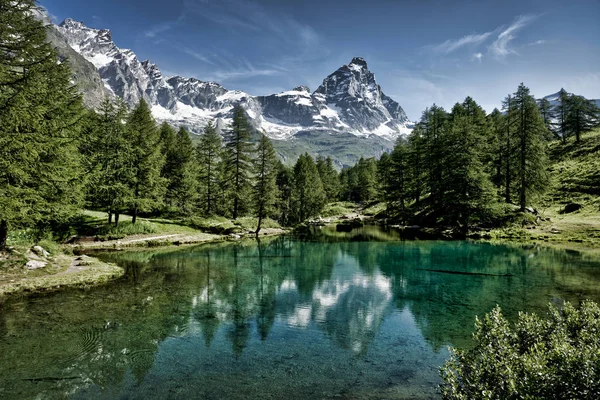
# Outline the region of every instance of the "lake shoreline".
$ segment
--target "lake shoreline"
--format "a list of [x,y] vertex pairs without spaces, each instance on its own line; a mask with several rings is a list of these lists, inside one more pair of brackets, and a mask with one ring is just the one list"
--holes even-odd
[[[57,256],[44,259],[48,266],[43,268],[50,270],[44,274],[42,268],[33,276],[27,276],[30,271],[0,280],[0,304],[8,299],[20,296],[24,297],[55,292],[65,289],[88,288],[107,284],[120,278],[126,273],[122,268],[114,264],[105,262],[87,253],[102,251],[132,251],[136,250],[168,248],[220,243],[230,241],[232,242],[256,238],[255,233],[248,232],[242,234],[228,235],[209,234],[201,232],[190,234],[150,235],[133,235],[119,240],[91,241],[65,245],[65,250],[73,255],[62,253]],[[290,230],[275,228],[264,228],[259,237],[270,237],[285,234]]]
[[[52,263],[64,266],[50,273],[30,277],[26,275],[7,280],[0,281],[0,301],[17,296],[28,296],[54,292],[69,288],[87,288],[107,284],[122,277],[126,271],[115,265],[103,262],[89,253],[108,251],[131,251],[147,249],[154,249],[211,244],[255,238],[255,234],[249,231],[239,234],[213,234],[201,232],[159,235],[133,235],[117,240],[83,240],[72,244],[64,245],[66,252],[74,255],[62,254],[53,258]],[[471,233],[464,238],[457,238],[441,229],[388,225],[405,235],[405,240],[466,240],[483,243],[540,246],[549,248],[587,252],[600,252],[600,239],[584,237],[585,232],[569,232],[569,236],[556,229],[542,226],[519,229],[491,229]],[[353,214],[348,216],[339,216],[309,222],[303,226],[323,226],[334,227],[341,232],[372,224],[381,226],[383,222],[368,216]],[[262,229],[260,237],[271,237],[299,231],[279,228]],[[74,271],[72,267],[84,256],[88,265]],[[63,267],[68,264],[68,268]]]

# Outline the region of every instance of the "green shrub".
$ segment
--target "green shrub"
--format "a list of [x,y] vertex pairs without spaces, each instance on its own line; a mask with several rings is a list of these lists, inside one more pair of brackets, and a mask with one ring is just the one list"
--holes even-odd
[[47,251],[52,255],[57,256],[60,252],[60,245],[54,241],[49,239],[43,239],[38,242],[38,245],[45,249]]
[[476,320],[475,347],[469,350],[453,350],[450,358],[440,371],[444,382],[441,387],[443,399],[600,399],[600,306],[590,301],[585,301],[579,310],[568,303],[560,310],[550,306],[549,319],[543,319],[535,314],[519,313],[518,321],[512,326],[503,316],[498,306],[481,320]]

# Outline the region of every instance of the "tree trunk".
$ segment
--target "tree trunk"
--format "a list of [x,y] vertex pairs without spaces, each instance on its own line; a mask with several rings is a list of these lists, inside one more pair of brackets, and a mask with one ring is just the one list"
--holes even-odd
[[135,224],[137,220],[137,205],[138,204],[134,205],[132,219],[132,224]]
[[6,245],[8,233],[8,224],[6,220],[1,220],[0,223],[0,250],[4,250],[6,249]]
[[113,215],[112,210],[109,210],[108,213],[108,224],[110,225],[112,223]]
[[114,213],[115,219],[115,226],[117,226],[119,222],[120,213],[119,211],[115,211],[115,215]]
[[258,225],[255,233],[257,238],[259,235],[259,233],[261,229],[262,219],[262,215],[259,215],[258,220]]

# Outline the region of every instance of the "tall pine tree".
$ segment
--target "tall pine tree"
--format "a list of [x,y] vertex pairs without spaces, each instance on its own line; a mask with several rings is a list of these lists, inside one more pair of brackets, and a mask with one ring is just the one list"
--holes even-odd
[[220,177],[219,168],[223,152],[221,136],[217,132],[212,121],[205,128],[196,149],[196,154],[199,166],[199,186],[201,190],[200,202],[201,206],[206,215],[210,215],[216,212],[216,204],[218,188]]
[[120,214],[132,198],[131,184],[132,180],[132,160],[125,122],[127,115],[127,109],[125,103],[121,100],[117,100],[116,104],[107,98],[102,103],[98,114],[91,111],[90,121],[87,135],[84,135],[85,140],[81,147],[81,151],[84,157],[88,182],[88,197],[92,206],[107,210],[109,223],[111,223],[114,215],[117,225]]
[[242,107],[238,105],[234,108],[233,115],[233,120],[230,128],[225,134],[225,166],[228,183],[229,192],[229,196],[232,200],[232,218],[236,219],[247,211],[249,206],[248,197],[251,185],[251,160],[252,144],[250,140],[250,128],[245,111]]
[[306,153],[300,156],[295,165],[293,170],[294,184],[292,196],[294,200],[296,216],[296,221],[301,222],[320,213],[326,203],[325,192],[314,161],[311,156]]
[[546,144],[544,140],[547,131],[535,100],[525,85],[521,84],[513,95],[514,101],[514,108],[510,111],[514,114],[515,126],[515,136],[517,148],[518,160],[516,168],[517,188],[519,195],[519,204],[522,211],[528,206],[531,196],[541,193],[547,185],[548,178],[546,169],[547,165]]
[[71,75],[67,62],[60,62],[54,49],[47,43],[45,26],[33,16],[36,6],[34,0],[0,0],[0,250],[5,248],[9,228],[36,225],[46,225],[54,221],[65,220],[76,212],[82,201],[80,162],[77,149],[84,112],[80,96],[71,83]]
[[132,184],[133,196],[131,204],[132,216],[132,223],[136,224],[138,212],[155,210],[161,205],[165,190],[165,180],[161,175],[164,159],[161,150],[159,132],[146,101],[141,100],[138,106],[133,110],[128,119],[127,123],[132,159],[132,173],[133,179]]
[[276,182],[277,174],[277,157],[271,141],[267,138],[265,134],[262,134],[256,149],[256,157],[253,161],[255,181],[253,188],[252,195],[255,214],[258,219],[256,233],[257,237],[261,229],[263,219],[273,214],[278,195]]

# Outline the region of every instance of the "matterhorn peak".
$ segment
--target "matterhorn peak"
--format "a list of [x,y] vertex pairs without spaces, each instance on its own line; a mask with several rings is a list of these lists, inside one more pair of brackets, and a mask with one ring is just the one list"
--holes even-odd
[[365,59],[361,57],[354,57],[350,63],[349,65],[351,66],[353,65],[361,67],[363,67],[366,69],[368,69],[368,67],[367,63]]

